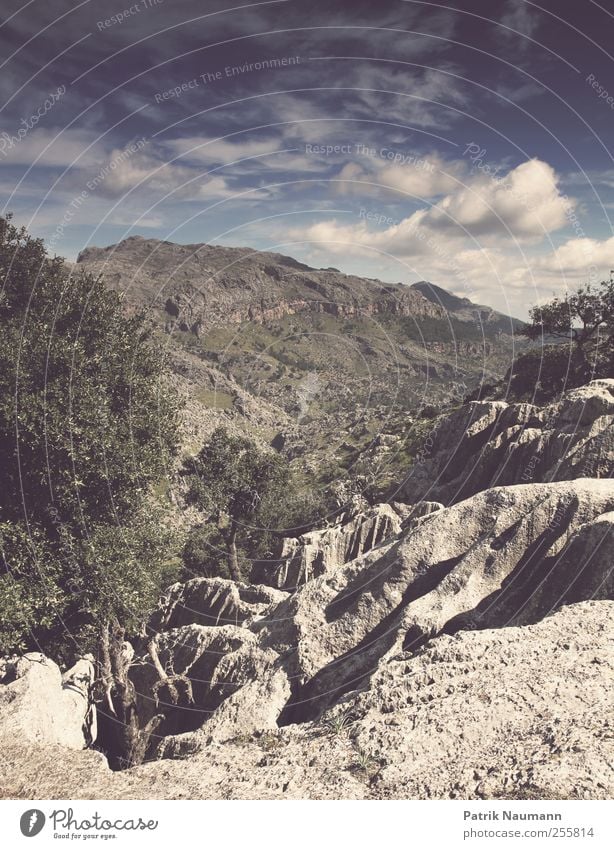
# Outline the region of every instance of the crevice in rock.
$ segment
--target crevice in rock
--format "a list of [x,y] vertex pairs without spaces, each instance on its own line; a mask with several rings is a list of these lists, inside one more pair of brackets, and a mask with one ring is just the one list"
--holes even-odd
[[[442,634],[451,635],[465,629],[480,630],[491,628],[500,628],[518,624],[519,615],[530,599],[535,595],[542,584],[556,579],[556,565],[560,558],[560,554],[547,556],[547,553],[570,525],[578,506],[578,502],[575,497],[567,506],[563,514],[557,522],[553,523],[528,546],[525,553],[514,569],[502,583],[501,588],[487,596],[471,610],[459,614],[450,619],[441,630]],[[552,611],[552,607],[534,610],[532,615],[523,617],[522,624],[538,622]],[[557,599],[557,607],[565,602]]]
[[[355,646],[325,666],[311,679],[294,693],[279,716],[278,723],[280,727],[314,720],[323,712],[348,692],[360,687],[362,682],[376,669],[380,659],[394,644],[407,606],[433,590],[456,566],[464,558],[462,554],[432,566],[424,573],[418,576],[407,588],[400,603],[373,629]],[[433,635],[421,633],[413,638],[416,645],[427,641]]]

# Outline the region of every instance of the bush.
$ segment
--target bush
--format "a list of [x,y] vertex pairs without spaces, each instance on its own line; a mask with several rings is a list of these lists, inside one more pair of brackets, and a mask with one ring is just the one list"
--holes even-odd
[[[231,579],[226,541],[221,530],[215,524],[204,524],[192,527],[187,534],[182,553],[183,569],[182,580],[188,580],[195,577],[204,577],[209,578],[220,577],[226,579]],[[242,580],[248,580],[251,566],[249,559],[241,546],[238,546],[237,557]]]
[[509,383],[510,390],[515,398],[525,400],[545,401],[551,399],[567,389],[581,385],[588,379],[585,373],[583,359],[578,349],[567,344],[562,343],[533,349],[519,355],[505,379],[504,384]]

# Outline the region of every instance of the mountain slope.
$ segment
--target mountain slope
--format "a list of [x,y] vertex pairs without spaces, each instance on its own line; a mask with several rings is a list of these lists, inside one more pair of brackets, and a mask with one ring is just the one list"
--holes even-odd
[[475,303],[465,297],[459,297],[437,285],[426,281],[421,281],[411,285],[412,290],[417,291],[433,304],[443,308],[447,313],[460,321],[469,322],[474,322],[484,327],[484,332],[488,334],[499,332],[512,335],[522,330],[523,322],[486,306]]
[[[303,456],[317,464],[347,468],[349,453],[360,451],[389,426],[394,429],[424,405],[459,400],[481,381],[501,377],[508,369],[518,342],[511,334],[517,327],[515,320],[503,317],[481,323],[466,318],[475,305],[468,303],[449,311],[417,288],[400,284],[391,285],[329,269],[316,269],[280,254],[202,244],[181,245],[135,237],[106,248],[89,248],[80,254],[77,265],[103,277],[109,286],[123,293],[129,306],[147,309],[166,337],[180,384],[191,399],[193,419],[198,419],[198,404],[209,410],[202,418],[209,428],[221,422],[245,429],[262,441],[271,441],[277,433],[289,457]],[[228,392],[229,382],[242,391]],[[506,320],[508,332],[500,330]]]

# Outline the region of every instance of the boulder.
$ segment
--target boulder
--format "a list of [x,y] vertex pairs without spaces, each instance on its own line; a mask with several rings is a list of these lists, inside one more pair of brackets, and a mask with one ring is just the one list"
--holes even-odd
[[393,502],[392,506],[402,519],[402,529],[406,531],[418,526],[439,510],[443,509],[444,505],[439,502],[423,501],[413,504],[404,504],[397,502]]
[[213,626],[229,624],[242,625],[262,616],[285,598],[287,594],[271,587],[260,585],[249,585],[220,578],[195,578],[184,583],[176,583],[168,588],[158,610],[150,621],[150,626],[153,631],[168,630],[190,624]]
[[178,746],[179,759],[152,762],[120,773],[108,770],[97,753],[19,744],[19,740],[0,739],[0,754],[9,754],[0,771],[0,794],[14,798],[139,799],[498,799],[521,800],[560,799],[611,799],[614,794],[614,741],[611,716],[614,699],[614,601],[588,601],[564,607],[536,624],[439,635],[416,653],[400,652],[388,659],[371,679],[370,689],[349,693],[317,721],[261,733],[239,733],[223,741],[189,733],[167,741]]
[[25,742],[33,742],[43,745],[59,745],[74,749],[82,749],[94,742],[96,735],[96,718],[91,696],[91,690],[94,679],[94,668],[92,656],[83,657],[63,676],[55,663],[40,653],[32,652],[12,660],[5,660],[0,674],[0,735],[17,737]]
[[183,676],[190,680],[194,703],[171,704],[163,694],[156,698],[155,686],[161,680],[148,653],[137,656],[130,667],[130,677],[136,689],[139,722],[142,728],[157,714],[164,715],[164,722],[156,729],[159,737],[200,728],[220,704],[244,685],[259,681],[273,666],[278,659],[277,653],[259,645],[257,635],[246,628],[229,625],[215,627],[191,624],[158,634],[155,638],[155,644],[161,664],[168,676]]
[[[381,666],[367,691],[352,694],[323,718],[320,727],[338,714],[349,716],[353,747],[370,755],[374,769],[370,791],[375,798],[540,799],[608,798],[614,790],[614,738],[612,734],[611,707],[614,702],[614,601],[588,601],[562,608],[534,625],[462,632],[437,637],[416,654],[400,653]],[[304,759],[318,757],[311,748]]]

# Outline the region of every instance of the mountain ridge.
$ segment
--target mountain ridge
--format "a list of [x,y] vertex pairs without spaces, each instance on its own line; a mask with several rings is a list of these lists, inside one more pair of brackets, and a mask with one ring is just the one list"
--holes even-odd
[[[198,243],[186,245],[134,236],[107,247],[89,247],[79,254],[76,264],[97,273],[103,273],[109,286],[125,292],[129,298],[139,299],[146,293],[151,296],[150,305],[164,310],[189,328],[218,321],[264,320],[279,317],[285,311],[290,313],[304,308],[344,316],[355,315],[358,310],[373,315],[382,312],[404,315],[421,315],[443,319],[448,312],[458,312],[463,321],[467,310],[490,311],[498,317],[507,319],[511,332],[522,322],[467,299],[458,298],[441,287],[426,282],[389,284],[370,277],[349,274],[330,268],[315,268],[284,254],[256,250],[248,247],[230,247]],[[226,289],[233,290],[236,302],[234,311],[219,313],[217,301],[228,306],[228,300],[219,295]],[[152,288],[152,281],[164,283],[157,291]],[[251,297],[242,297],[241,288],[247,291]],[[204,304],[213,315],[205,315]],[[276,305],[273,298],[276,294],[280,296]]]
[[128,307],[146,309],[165,337],[174,372],[189,405],[187,448],[192,451],[204,434],[219,424],[244,431],[262,443],[284,443],[287,456],[308,465],[343,469],[382,430],[397,429],[425,405],[459,401],[481,383],[500,379],[509,368],[520,344],[515,335],[519,321],[494,313],[491,321],[481,305],[454,301],[455,296],[437,287],[426,295],[414,285],[391,284],[330,269],[316,269],[283,254],[204,244],[183,245],[135,236],[109,247],[91,247],[80,253],[76,266],[102,276],[109,287],[124,294]]

